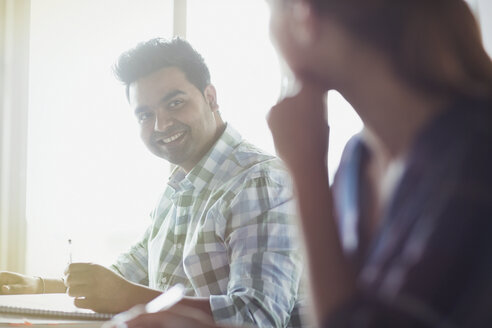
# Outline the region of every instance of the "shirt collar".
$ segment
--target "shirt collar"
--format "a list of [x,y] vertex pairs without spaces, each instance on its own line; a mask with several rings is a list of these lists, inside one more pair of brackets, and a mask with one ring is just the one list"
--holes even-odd
[[193,189],[200,190],[212,181],[219,168],[237,146],[242,140],[241,135],[231,126],[227,123],[225,130],[216,142],[188,174],[179,166],[174,169],[169,179],[168,185],[176,191]]

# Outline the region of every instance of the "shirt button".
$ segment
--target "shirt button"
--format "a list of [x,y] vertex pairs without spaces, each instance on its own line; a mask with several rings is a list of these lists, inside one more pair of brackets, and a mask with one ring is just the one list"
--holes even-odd
[[178,244],[175,246],[179,249],[183,248],[182,247],[182,244]]
[[161,281],[164,285],[167,281],[167,278],[165,277],[164,276],[161,280]]

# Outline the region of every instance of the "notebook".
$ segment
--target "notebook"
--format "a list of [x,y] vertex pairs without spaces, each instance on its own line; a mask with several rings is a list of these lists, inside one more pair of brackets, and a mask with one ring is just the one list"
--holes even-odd
[[113,314],[97,313],[90,310],[77,308],[73,303],[73,299],[66,294],[36,294],[34,295],[0,295],[0,314],[11,314],[32,316],[51,317],[72,319],[95,320],[107,320],[112,318]]

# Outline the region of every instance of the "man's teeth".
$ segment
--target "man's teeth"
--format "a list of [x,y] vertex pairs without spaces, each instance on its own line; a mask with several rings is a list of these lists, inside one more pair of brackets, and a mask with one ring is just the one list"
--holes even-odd
[[183,135],[184,133],[182,132],[177,134],[176,134],[168,138],[163,139],[162,141],[165,143],[169,143],[177,139]]

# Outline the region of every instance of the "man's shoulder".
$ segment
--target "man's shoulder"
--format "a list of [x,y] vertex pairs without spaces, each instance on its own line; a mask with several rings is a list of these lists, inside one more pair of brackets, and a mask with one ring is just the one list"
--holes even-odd
[[273,155],[263,150],[247,141],[243,139],[231,153],[228,159],[234,162],[238,167],[245,168],[249,168],[259,164],[263,164],[267,167],[271,166],[274,167],[280,163],[279,159]]
[[275,184],[281,186],[291,185],[290,177],[287,170],[281,160],[275,156],[244,140],[242,140],[234,149],[214,174],[216,175],[217,187],[221,188],[226,187],[230,188],[234,186],[239,188],[248,181],[259,179],[268,180],[271,184]]
[[287,171],[282,161],[277,157],[263,150],[247,141],[243,140],[231,153],[228,159],[229,164],[225,164],[231,169],[234,169],[235,173],[240,174],[246,173],[253,174],[287,174]]

